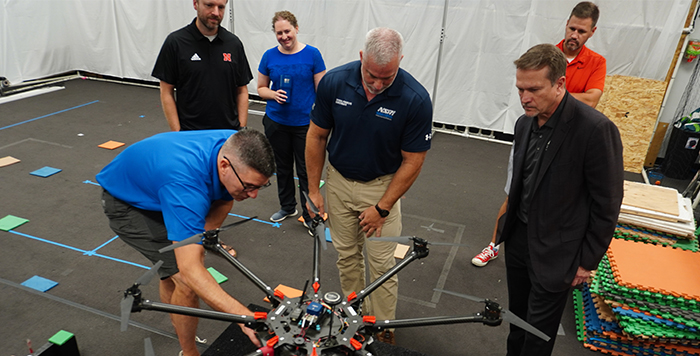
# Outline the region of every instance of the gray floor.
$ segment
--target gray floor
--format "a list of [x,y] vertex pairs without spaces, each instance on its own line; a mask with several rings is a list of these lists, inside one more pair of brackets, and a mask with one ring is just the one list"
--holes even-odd
[[[0,218],[10,214],[31,220],[13,231],[0,233],[0,355],[27,355],[26,339],[32,339],[35,350],[60,329],[74,333],[82,355],[143,355],[143,338],[151,337],[157,355],[177,355],[179,348],[166,314],[145,311],[131,316],[138,325],[131,325],[126,332],[120,332],[117,318],[122,291],[143,274],[148,261],[115,237],[101,211],[99,200],[100,187],[93,184],[96,173],[123,149],[107,150],[96,146],[111,139],[129,144],[168,129],[161,110],[157,89],[85,80],[66,81],[65,89],[0,105],[0,157],[13,156],[22,162],[0,169]],[[505,266],[501,258],[482,268],[473,267],[469,260],[488,243],[497,211],[504,198],[503,187],[510,146],[436,132],[420,178],[402,200],[404,215],[404,235],[415,235],[431,241],[460,242],[468,247],[432,247],[429,256],[408,266],[400,275],[398,318],[446,315],[469,315],[480,310],[482,305],[432,291],[434,287],[489,298],[506,304]],[[270,215],[279,208],[275,188],[262,191],[258,198],[235,204],[229,223],[243,216],[259,216],[259,220],[225,232],[220,238],[236,247],[241,261],[272,287],[283,284],[301,289],[312,274],[312,241],[299,222],[286,220],[278,227],[267,222]],[[398,345],[430,355],[505,355],[506,326],[494,328],[473,324],[399,329],[396,336]],[[264,304],[261,292],[222,259],[208,255],[206,263],[230,278],[221,286],[245,304]],[[569,304],[555,348],[555,355],[593,355],[577,341],[572,308]],[[322,252],[322,289],[339,291],[334,249]],[[224,322],[201,320],[198,335],[213,342],[228,325]],[[44,294],[19,285],[35,275],[57,281],[58,285]],[[28,173],[47,165],[63,171],[44,179]],[[142,288],[145,298],[158,300],[156,282]],[[261,129],[261,116],[250,115],[250,127]]]

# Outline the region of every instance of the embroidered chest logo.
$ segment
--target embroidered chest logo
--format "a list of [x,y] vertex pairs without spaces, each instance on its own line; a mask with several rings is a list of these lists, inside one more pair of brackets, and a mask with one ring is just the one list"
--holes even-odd
[[375,115],[378,117],[391,121],[393,117],[396,112],[395,110],[388,109],[383,107],[379,107]]
[[223,60],[226,62],[231,62],[231,54],[229,53],[223,53]]
[[340,99],[341,98],[336,98],[335,103],[336,105],[347,106],[352,106],[352,102]]
[[191,61],[201,61],[201,59],[196,52],[191,58]]

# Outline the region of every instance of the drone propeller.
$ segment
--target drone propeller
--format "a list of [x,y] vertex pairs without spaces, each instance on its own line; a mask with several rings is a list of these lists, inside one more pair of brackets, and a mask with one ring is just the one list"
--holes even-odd
[[121,331],[126,331],[130,314],[131,312],[134,300],[133,292],[141,285],[147,285],[151,280],[163,263],[163,260],[159,261],[150,269],[140,277],[138,278],[132,287],[125,291],[125,296],[120,303],[121,317]]
[[181,241],[175,244],[170,245],[160,249],[159,252],[161,253],[169,251],[179,247],[200,242],[204,236],[208,234],[221,232],[226,230],[234,226],[247,222],[256,218],[258,216],[254,216],[249,218],[226,225],[216,229],[209,230],[203,233],[196,234]]
[[155,356],[155,354],[150,337],[144,339],[144,346],[145,352],[144,350],[145,356]]
[[[407,244],[409,244],[417,238],[410,236],[400,236],[398,237],[374,237],[368,238],[369,240],[384,241],[389,241]],[[426,242],[427,244],[432,245],[456,246],[468,246],[464,244],[449,243],[445,242]]]
[[320,211],[309,197],[307,192],[303,191],[302,193],[309,205],[310,209],[316,216],[314,219],[313,228],[314,234],[316,238],[323,242],[323,249],[327,251],[327,242],[325,238],[325,223],[323,219],[320,214]]
[[[521,328],[546,341],[550,341],[550,337],[531,325],[508,310],[504,308],[501,308],[501,318],[506,321]],[[440,292],[452,295],[471,300],[477,302],[487,302],[487,300],[482,298],[477,297],[445,290],[435,288],[434,290]]]

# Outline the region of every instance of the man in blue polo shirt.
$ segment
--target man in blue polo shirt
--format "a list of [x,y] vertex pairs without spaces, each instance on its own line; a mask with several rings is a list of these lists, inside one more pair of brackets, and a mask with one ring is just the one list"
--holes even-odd
[[[258,131],[206,130],[208,131],[170,132],[156,135],[134,144],[123,151],[96,176],[97,180],[103,188],[102,203],[112,229],[123,241],[134,248],[155,264],[159,259],[165,262],[159,270],[161,302],[190,307],[198,307],[200,298],[215,310],[242,315],[254,315],[247,308],[224,291],[204,267],[204,247],[198,244],[188,245],[163,253],[157,250],[196,234],[220,227],[233,205],[233,200],[239,201],[256,197],[259,189],[269,186],[269,178],[274,173],[275,165],[272,149],[266,137]],[[184,355],[199,355],[194,341],[198,318],[171,314],[171,319],[176,331]],[[255,333],[241,325],[243,330],[255,344],[259,346]]]
[[220,26],[224,13],[227,0],[193,0],[197,16],[189,25],[170,34],[164,42],[151,75],[160,79],[160,97],[164,113],[172,131],[211,129],[238,129],[246,126],[248,111],[248,92],[247,85],[253,77],[241,42],[239,38]]
[[[329,71],[319,83],[316,100],[311,113],[311,122],[307,136],[306,157],[310,198],[323,214],[325,209],[319,185],[325,159],[325,150],[328,149],[327,188],[329,223],[334,246],[339,254],[337,264],[340,274],[341,287],[346,296],[365,288],[365,263],[362,247],[366,246],[371,280],[374,280],[395,265],[394,253],[396,242],[366,241],[366,237],[397,236],[401,235],[401,216],[400,199],[411,186],[419,174],[431,141],[432,106],[429,94],[421,84],[399,66],[402,56],[403,39],[397,31],[386,28],[377,28],[368,32],[364,49],[360,51],[360,59]],[[398,292],[398,278],[394,276],[375,291],[366,302],[364,313],[374,315],[380,320],[394,319]],[[379,340],[394,344],[393,331],[388,330],[378,335]]]

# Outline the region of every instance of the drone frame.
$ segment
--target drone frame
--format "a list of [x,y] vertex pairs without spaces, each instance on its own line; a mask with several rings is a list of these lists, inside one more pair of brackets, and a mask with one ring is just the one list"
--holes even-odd
[[[305,286],[300,297],[288,298],[281,292],[274,290],[222,247],[218,234],[222,229],[214,229],[201,234],[201,242],[205,249],[217,252],[236,268],[265,294],[273,308],[268,313],[256,312],[253,316],[239,315],[150,301],[142,298],[138,285],[143,284],[143,276],[131,287],[124,291],[122,314],[123,331],[128,320],[128,311],[123,306],[127,299],[133,299],[130,312],[151,310],[243,324],[256,331],[264,346],[246,356],[271,355],[302,355],[305,349],[307,355],[376,355],[373,345],[375,333],[387,329],[477,322],[490,326],[500,326],[504,319],[523,328],[548,341],[549,337],[506,310],[502,309],[497,302],[455,293],[451,294],[485,303],[484,311],[468,316],[446,316],[388,320],[377,320],[372,316],[361,316],[360,312],[364,299],[385,282],[413,261],[427,257],[429,253],[427,240],[416,237],[409,237],[413,242],[413,250],[402,260],[359,292],[350,294],[344,301],[337,292],[321,293],[320,277],[321,241],[325,239],[325,225],[322,218],[317,214],[309,226],[314,236],[313,293],[307,297]],[[309,312],[309,306],[313,303],[321,305],[323,314],[314,318]],[[333,328],[334,320],[340,323],[340,327]],[[310,330],[315,322],[316,330]],[[156,272],[148,271],[152,275]]]

